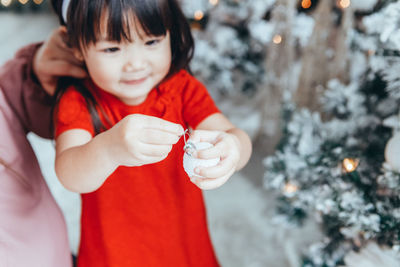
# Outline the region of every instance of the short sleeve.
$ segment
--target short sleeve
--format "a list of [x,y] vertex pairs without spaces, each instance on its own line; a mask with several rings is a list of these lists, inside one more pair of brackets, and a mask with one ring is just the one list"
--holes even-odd
[[87,107],[86,102],[84,98],[75,88],[71,86],[66,91],[61,98],[57,106],[56,111],[54,115],[55,137],[56,138],[61,134],[66,131],[74,129],[80,129],[85,130],[89,132],[94,136],[94,130],[91,117]]
[[183,79],[186,80],[183,84],[185,84],[183,91],[182,97],[183,105],[183,117],[185,121],[188,125],[194,129],[205,119],[211,115],[215,113],[220,113],[220,111],[216,105],[214,101],[203,84],[188,73],[184,72],[185,73],[181,74]]

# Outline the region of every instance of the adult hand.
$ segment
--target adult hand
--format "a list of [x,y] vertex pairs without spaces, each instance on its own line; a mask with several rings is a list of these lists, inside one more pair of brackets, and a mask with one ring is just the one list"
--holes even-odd
[[55,91],[57,83],[59,77],[64,76],[68,76],[76,78],[83,78],[87,76],[87,72],[85,71],[83,62],[76,59],[73,53],[73,49],[68,47],[65,41],[66,39],[66,28],[62,26],[52,32],[50,36],[42,45],[35,54],[33,61],[33,70],[41,85],[48,94],[53,95]]

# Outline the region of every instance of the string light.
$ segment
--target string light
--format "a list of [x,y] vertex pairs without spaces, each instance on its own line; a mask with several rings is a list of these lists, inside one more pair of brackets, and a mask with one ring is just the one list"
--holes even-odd
[[337,3],[340,8],[344,9],[349,7],[351,3],[351,1],[349,0],[338,0],[338,1]]
[[7,7],[11,4],[12,0],[0,0],[0,2],[3,6]]
[[371,49],[370,48],[367,52],[368,57],[369,56],[371,56],[375,55],[375,51]]
[[37,5],[39,5],[43,3],[43,0],[33,0],[33,2]]
[[359,164],[359,160],[358,159],[346,158],[345,158],[342,163],[342,165],[343,169],[347,172],[350,173],[356,170]]
[[19,0],[19,2],[23,5],[24,5],[30,0]]
[[194,19],[198,21],[202,19],[204,16],[204,15],[203,11],[199,10],[195,11],[194,15]]
[[285,184],[283,191],[286,193],[291,195],[297,192],[298,190],[298,186],[295,185],[291,183],[286,183],[288,184]]
[[215,6],[216,5],[218,4],[218,0],[209,0],[209,2],[210,4]]
[[301,5],[301,6],[303,9],[307,9],[311,7],[312,3],[311,0],[302,0]]
[[273,38],[273,43],[278,44],[280,44],[282,41],[282,36],[278,34],[276,34]]

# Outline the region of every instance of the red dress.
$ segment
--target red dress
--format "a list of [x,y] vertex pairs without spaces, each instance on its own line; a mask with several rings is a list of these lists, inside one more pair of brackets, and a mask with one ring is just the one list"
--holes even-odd
[[[207,228],[206,212],[201,190],[191,183],[183,168],[183,137],[173,148],[168,157],[161,162],[138,167],[119,167],[97,191],[82,195],[81,239],[78,258],[78,267],[129,267],[151,267],[155,266],[178,267],[207,267],[218,266]],[[136,106],[128,106],[112,95],[89,83],[89,87],[110,119],[113,125],[129,114],[137,113],[159,117],[169,121],[181,124],[184,128],[190,127],[194,128],[207,117],[219,111],[206,89],[202,84],[185,71],[181,71],[150,92],[145,102]],[[83,97],[71,86],[60,101],[56,119],[56,136],[67,130],[80,128],[87,130],[93,134],[93,127]]]

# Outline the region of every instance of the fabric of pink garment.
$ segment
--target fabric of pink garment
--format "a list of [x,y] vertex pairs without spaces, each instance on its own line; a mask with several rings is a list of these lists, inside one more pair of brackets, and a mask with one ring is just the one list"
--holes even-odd
[[43,137],[51,137],[50,131],[51,105],[50,97],[39,87],[32,74],[32,58],[39,45],[31,45],[19,51],[14,59],[7,62],[0,70],[0,212],[0,267],[72,267],[72,261],[69,247],[65,222],[61,212],[50,192],[41,173],[36,157],[26,137],[27,132],[32,131]]

